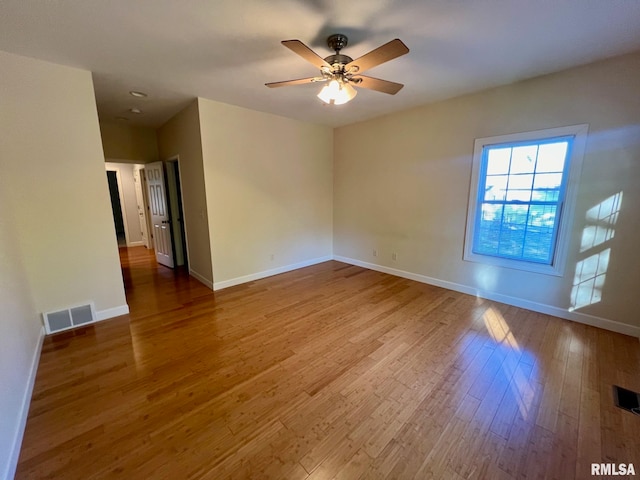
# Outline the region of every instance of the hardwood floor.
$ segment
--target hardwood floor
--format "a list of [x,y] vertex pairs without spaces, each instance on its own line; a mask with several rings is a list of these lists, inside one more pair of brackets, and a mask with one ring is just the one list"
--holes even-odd
[[633,464],[640,474],[640,417],[612,406],[612,383],[640,391],[640,342],[633,338],[333,261],[212,293],[185,274],[156,266],[151,255],[141,247],[122,251],[130,315],[45,339],[16,478],[74,479],[221,479],[228,478],[333,479],[590,478],[592,462]]

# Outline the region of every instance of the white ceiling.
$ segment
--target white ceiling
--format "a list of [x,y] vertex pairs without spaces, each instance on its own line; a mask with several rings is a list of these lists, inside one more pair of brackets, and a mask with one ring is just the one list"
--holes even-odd
[[[102,121],[121,116],[130,117],[129,124],[158,127],[197,96],[267,112],[333,126],[339,126],[437,100],[551,72],[640,49],[640,1],[630,0],[167,0],[1,0],[0,5],[0,50],[93,71],[99,113]],[[360,89],[354,101],[342,106],[325,106],[315,97],[320,85],[309,84],[275,89],[265,88],[264,83],[317,75],[315,68],[280,44],[281,39],[300,39],[323,57],[332,53],[326,45],[326,37],[333,33],[346,33],[350,44],[341,52],[355,58],[397,37],[411,49],[409,54],[366,72],[372,76],[406,84],[396,96]],[[132,89],[149,93],[147,99],[136,99],[127,94]],[[145,113],[136,116],[126,112],[131,107],[140,107]]]

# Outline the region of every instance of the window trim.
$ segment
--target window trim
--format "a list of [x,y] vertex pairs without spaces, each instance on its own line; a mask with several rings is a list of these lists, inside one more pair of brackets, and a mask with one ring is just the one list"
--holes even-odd
[[[589,125],[584,124],[488,137],[475,139],[468,203],[463,260],[473,262],[556,276],[562,276],[565,270],[567,253],[579,184]],[[479,182],[483,166],[483,157],[485,147],[503,144],[511,144],[521,142],[539,141],[543,142],[553,138],[573,136],[573,141],[569,151],[567,177],[564,185],[564,199],[560,199],[560,219],[557,225],[556,239],[554,255],[550,265],[509,258],[480,254],[472,252],[475,235],[477,209],[479,202]]]

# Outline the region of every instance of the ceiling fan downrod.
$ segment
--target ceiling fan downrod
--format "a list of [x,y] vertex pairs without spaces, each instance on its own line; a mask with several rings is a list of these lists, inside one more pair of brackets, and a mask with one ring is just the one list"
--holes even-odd
[[339,55],[340,50],[348,45],[348,39],[346,35],[340,34],[334,34],[329,36],[327,40],[327,44],[329,48],[333,50]]

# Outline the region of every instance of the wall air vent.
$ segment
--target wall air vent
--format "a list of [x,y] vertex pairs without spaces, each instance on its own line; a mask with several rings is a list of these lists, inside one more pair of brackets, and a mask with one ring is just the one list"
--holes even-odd
[[71,329],[95,322],[96,320],[95,307],[93,303],[72,307],[59,311],[43,313],[46,333],[51,334]]
[[628,411],[636,415],[640,415],[640,393],[626,389],[616,385],[613,386],[614,401],[616,406],[623,409]]

